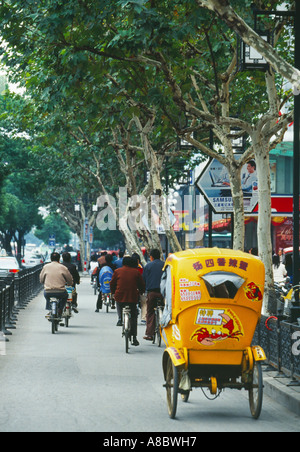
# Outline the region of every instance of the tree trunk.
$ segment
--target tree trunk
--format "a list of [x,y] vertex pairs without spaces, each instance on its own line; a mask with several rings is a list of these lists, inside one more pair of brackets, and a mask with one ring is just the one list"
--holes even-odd
[[5,231],[4,242],[4,248],[9,255],[11,255],[12,254],[12,250],[11,243],[14,233],[10,231]]
[[229,173],[232,195],[233,206],[234,214],[234,226],[233,249],[238,250],[244,251],[245,237],[245,218],[244,211],[243,194],[241,184],[241,167],[231,165],[228,169]]
[[127,251],[131,254],[133,253],[137,253],[140,255],[141,261],[145,266],[146,262],[141,252],[141,248],[138,242],[136,231],[131,231],[128,224],[128,218],[129,202],[124,213],[123,211],[121,216],[120,214],[119,221],[119,229],[123,235]]
[[157,209],[160,213],[159,217],[170,245],[172,252],[177,252],[182,250],[174,230],[170,222],[166,199],[162,198],[164,193],[161,181],[161,168],[158,162],[157,156],[151,145],[149,139],[149,135],[152,130],[154,121],[154,117],[149,119],[146,125],[143,127],[138,117],[134,117],[135,122],[139,133],[140,133],[142,145],[143,148],[145,161],[151,177],[152,181],[153,192],[158,201]]
[[265,266],[266,273],[265,286],[265,292],[263,309],[263,313],[266,314],[267,312],[269,292],[273,285],[272,255],[271,228],[271,201],[270,178],[270,169],[269,152],[266,151],[267,144],[261,141],[254,144],[255,156],[258,180],[259,204],[258,227],[257,233],[258,237],[258,242],[259,256]]

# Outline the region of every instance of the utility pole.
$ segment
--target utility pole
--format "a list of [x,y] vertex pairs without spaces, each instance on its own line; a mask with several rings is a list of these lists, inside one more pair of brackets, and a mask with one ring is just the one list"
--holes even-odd
[[[300,93],[296,91],[294,98],[294,166],[293,170],[294,172],[293,176],[294,192],[294,205],[293,209],[294,221],[293,248],[293,285],[299,285],[300,280],[299,269],[300,266],[299,257],[299,184],[300,154]],[[295,34],[295,67],[300,70],[300,6],[299,1],[295,1],[295,9],[294,26]],[[295,303],[292,309],[291,320],[292,322],[296,322],[298,317],[300,317],[299,291],[295,291]]]

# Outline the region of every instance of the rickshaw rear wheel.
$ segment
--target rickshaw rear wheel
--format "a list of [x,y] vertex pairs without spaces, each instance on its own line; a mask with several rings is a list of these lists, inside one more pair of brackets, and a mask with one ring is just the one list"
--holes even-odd
[[251,414],[254,419],[258,419],[261,413],[263,400],[263,375],[261,365],[259,362],[255,362],[253,369],[253,376],[251,386],[249,389],[249,401]]
[[166,388],[167,398],[168,412],[171,419],[174,419],[176,415],[177,407],[178,396],[179,380],[178,371],[172,362],[171,358],[169,357],[167,362],[166,373]]

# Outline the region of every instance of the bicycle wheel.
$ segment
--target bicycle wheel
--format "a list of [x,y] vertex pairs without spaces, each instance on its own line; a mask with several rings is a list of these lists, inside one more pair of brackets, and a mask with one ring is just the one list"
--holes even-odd
[[161,347],[162,338],[160,325],[161,323],[162,313],[161,309],[159,309],[158,314],[158,324],[157,329],[158,333],[157,331],[158,339],[158,347]]
[[177,409],[178,393],[179,382],[178,379],[178,372],[177,368],[173,364],[170,356],[168,359],[166,373],[166,390],[167,398],[168,412],[171,419],[175,419]]
[[158,331],[158,347],[161,347],[162,338],[161,335],[160,328]]
[[65,307],[64,312],[63,316],[64,314],[64,319],[65,327],[68,327],[69,325],[69,321],[71,317],[71,313],[72,309],[71,304],[70,305],[69,301]]
[[131,337],[130,330],[131,329],[130,318],[129,314],[127,311],[123,311],[123,325],[124,331],[123,329],[123,334],[125,338],[125,352],[128,353],[129,351],[129,345]]
[[125,351],[128,355],[129,351],[129,348],[130,336],[128,331],[125,331],[124,335],[125,337]]
[[261,365],[259,362],[255,362],[253,370],[253,376],[250,388],[249,389],[249,402],[251,414],[254,419],[258,419],[261,413],[263,400],[263,377]]
[[126,312],[125,311],[123,320],[124,330],[125,332],[129,332],[130,323],[129,316],[128,312]]
[[152,343],[155,344],[156,340],[157,332],[157,309],[155,309],[155,327],[153,337]]

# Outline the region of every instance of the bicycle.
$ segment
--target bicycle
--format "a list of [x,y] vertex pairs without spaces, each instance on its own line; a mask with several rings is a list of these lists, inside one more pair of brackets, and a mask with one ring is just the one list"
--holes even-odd
[[[300,285],[294,285],[296,286],[292,286],[289,292],[283,297],[284,301],[284,308],[283,313],[289,320],[291,317],[291,311],[296,301],[296,292],[300,292]],[[299,295],[300,298],[300,293]]]
[[109,308],[114,309],[115,309],[115,302],[111,293],[107,294],[103,294],[103,303],[106,307],[106,311],[107,313],[109,312]]
[[64,309],[63,316],[63,317],[65,321],[65,326],[68,327],[69,325],[69,321],[72,316],[72,311],[73,293],[73,287],[66,287],[66,289],[68,293],[68,298]]
[[58,330],[58,326],[61,320],[58,314],[58,305],[59,301],[58,299],[53,297],[54,298],[50,298],[51,310],[49,314],[48,320],[51,322],[51,330],[52,334],[55,334]]
[[288,301],[286,301],[287,297],[291,298],[292,294],[291,290],[292,286],[289,281],[289,277],[285,282],[280,283],[274,282],[273,288],[274,290],[270,292],[268,309],[272,315],[287,316]]
[[98,289],[97,278],[95,275],[92,280],[92,286],[94,290],[94,295],[97,295]]
[[158,340],[158,347],[160,347],[162,338],[161,335],[160,326],[164,308],[164,303],[162,299],[161,298],[157,298],[156,303],[157,301],[157,306],[158,307],[154,308],[155,316],[155,328],[153,338],[153,344],[155,344],[156,340],[156,336]]

